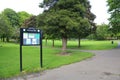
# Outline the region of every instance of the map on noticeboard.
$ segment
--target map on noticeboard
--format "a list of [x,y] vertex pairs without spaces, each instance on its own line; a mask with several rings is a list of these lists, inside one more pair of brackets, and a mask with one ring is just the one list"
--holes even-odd
[[23,32],[23,45],[40,45],[40,33],[31,33]]

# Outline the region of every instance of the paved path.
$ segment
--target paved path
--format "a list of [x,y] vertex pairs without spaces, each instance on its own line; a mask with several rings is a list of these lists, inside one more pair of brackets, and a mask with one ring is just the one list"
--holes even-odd
[[41,74],[39,73],[34,74],[25,76],[20,78],[12,79],[15,80],[120,80],[120,48],[111,50],[97,51],[89,51],[87,52],[92,52],[96,54],[97,55],[92,58],[84,61],[68,65],[58,68],[50,70],[47,70]]

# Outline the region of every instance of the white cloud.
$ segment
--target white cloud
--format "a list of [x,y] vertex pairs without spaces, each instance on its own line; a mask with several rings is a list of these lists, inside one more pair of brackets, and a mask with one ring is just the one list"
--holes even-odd
[[[37,6],[39,6],[39,2],[40,3],[44,0],[0,0],[0,12],[4,10],[6,8],[10,8],[18,12],[19,11],[25,11],[31,14],[38,15],[40,13],[42,13],[43,9],[42,9]],[[107,19],[109,18],[109,14],[107,13],[107,9],[106,4],[107,6],[106,0],[89,0],[91,5],[92,5],[92,9],[91,10],[97,17],[95,20],[96,23],[99,24],[104,23],[108,23],[108,20]]]
[[100,24],[104,23],[108,24],[110,22],[106,19],[108,19],[110,15],[107,13],[108,7],[107,6],[107,2],[106,1],[108,0],[89,0],[91,5],[92,5],[92,9],[91,10],[96,16],[95,22],[98,24]]
[[39,8],[39,3],[40,3],[44,0],[0,0],[0,12],[4,10],[6,8],[10,8],[18,12],[19,11],[25,11],[31,14],[38,15],[40,13],[42,13],[42,10],[43,9]]

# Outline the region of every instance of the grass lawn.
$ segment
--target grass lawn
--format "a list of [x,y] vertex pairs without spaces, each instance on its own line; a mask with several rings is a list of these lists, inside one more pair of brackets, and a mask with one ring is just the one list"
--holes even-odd
[[[62,66],[63,65],[69,64],[75,62],[81,61],[82,60],[93,56],[93,54],[91,53],[82,52],[72,51],[67,51],[71,54],[67,55],[63,56],[64,55],[59,55],[60,51],[59,49],[52,48],[48,47],[50,48],[43,47],[43,67],[41,70],[40,66],[40,62],[39,62],[40,60],[39,55],[40,57],[39,52],[39,47],[34,47],[26,46],[28,47],[23,46],[23,69],[24,73],[29,73],[33,72],[40,71],[47,69],[49,69]],[[19,46],[18,44],[8,43],[2,43],[2,47],[0,47],[0,79],[3,78],[15,76],[22,74],[20,73],[19,62]]]
[[[26,46],[28,47],[23,46],[23,71],[26,73],[28,73],[40,71],[48,69],[50,69],[62,66],[63,65],[69,64],[71,63],[80,61],[93,56],[95,54],[90,53],[75,51],[68,51],[70,54],[63,56],[64,55],[59,55],[60,51],[60,49],[56,49],[61,47],[61,41],[57,40],[55,42],[55,48],[51,48],[52,42],[51,40],[48,40],[48,42],[47,46],[45,46],[45,42],[43,39],[43,67],[41,70],[40,65],[40,60],[39,47],[34,47]],[[3,78],[15,76],[22,74],[20,73],[19,62],[19,46],[18,44],[8,43],[1,43],[0,41],[0,45],[2,45],[2,47],[0,47],[0,79]],[[116,47],[117,45],[116,41],[115,44],[111,44],[111,42],[109,41],[83,41],[82,39],[81,43],[81,47],[79,48],[77,46],[77,41],[68,41],[68,48],[76,49],[83,49],[94,50],[98,50],[111,49]]]
[[[90,40],[92,41],[88,40],[81,40],[81,47],[80,48],[76,47],[78,46],[78,41],[76,40],[72,40],[68,41],[67,45],[68,43],[67,48],[73,49],[76,48],[74,49],[88,50],[107,50],[111,49],[116,48],[118,44],[117,45],[117,41],[114,41],[114,45],[113,43],[112,45],[110,40],[106,41],[96,41]],[[56,40],[55,43],[55,47],[61,48],[62,43],[61,40]],[[46,45],[44,39],[43,41],[44,45],[49,46],[52,46],[52,40],[48,40],[48,41],[47,45]]]

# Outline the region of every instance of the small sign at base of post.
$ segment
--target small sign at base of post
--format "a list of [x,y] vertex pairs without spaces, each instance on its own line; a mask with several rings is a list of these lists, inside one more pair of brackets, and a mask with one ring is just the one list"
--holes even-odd
[[42,68],[43,67],[42,62],[43,64],[42,57],[42,31],[38,29],[32,28],[20,28],[20,71],[22,71],[22,46],[40,46],[40,67]]

